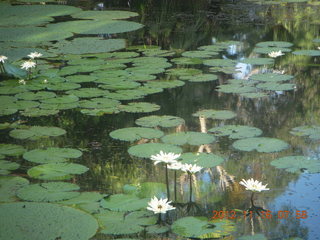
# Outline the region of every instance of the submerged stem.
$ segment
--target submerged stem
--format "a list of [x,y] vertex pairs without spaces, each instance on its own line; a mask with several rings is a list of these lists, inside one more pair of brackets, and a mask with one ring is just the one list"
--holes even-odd
[[169,201],[170,199],[170,195],[169,186],[168,171],[168,167],[166,163],[166,179],[167,193],[167,197]]
[[192,175],[193,174],[189,173],[189,178],[190,192],[190,196],[189,201],[192,202]]
[[174,171],[174,197],[176,202],[177,200],[177,191],[176,186],[177,182],[176,184],[176,179],[177,175],[176,177],[176,171]]

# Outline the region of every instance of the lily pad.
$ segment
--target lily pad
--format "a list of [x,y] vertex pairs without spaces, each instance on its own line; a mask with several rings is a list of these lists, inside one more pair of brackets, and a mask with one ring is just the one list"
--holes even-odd
[[142,209],[145,209],[148,205],[148,201],[151,199],[147,198],[141,199],[133,195],[117,194],[115,194],[101,201],[101,206],[105,208],[109,209],[113,211],[134,211]]
[[251,80],[267,82],[279,82],[291,80],[294,77],[291,75],[282,74],[270,73],[262,73],[260,74],[255,74],[250,77]]
[[94,236],[99,227],[96,219],[90,215],[82,211],[65,206],[48,203],[16,202],[18,203],[6,203],[0,205],[0,212],[1,216],[6,216],[6,220],[0,226],[0,239],[17,239],[21,240],[40,239],[56,239],[81,240],[87,240]]
[[33,178],[44,180],[64,180],[72,178],[73,173],[74,174],[81,174],[89,170],[88,168],[84,166],[79,164],[69,163],[47,163],[49,164],[44,164],[33,167],[27,171],[28,175]]
[[290,132],[292,135],[299,136],[304,136],[309,138],[313,140],[319,140],[320,138],[320,126],[310,125],[312,126],[301,126],[293,128]]
[[35,140],[45,137],[53,137],[60,136],[66,134],[66,132],[64,129],[56,127],[45,127],[37,126],[33,126],[27,129],[15,129],[11,131],[10,131],[9,135],[14,138],[18,139],[22,139]]
[[161,108],[160,107],[159,105],[146,102],[132,102],[125,105],[120,105],[119,108],[123,111],[132,113],[149,112],[157,111]]
[[291,52],[291,49],[290,48],[280,47],[257,47],[252,50],[256,53],[264,54],[268,54],[272,52],[276,52],[280,51],[284,53]]
[[276,47],[285,48],[293,46],[293,43],[282,41],[267,41],[265,42],[260,42],[255,45],[258,47]]
[[159,80],[155,81],[150,81],[146,84],[144,85],[150,88],[173,88],[183,86],[185,83],[183,81],[175,80],[171,80],[167,81],[163,80]]
[[0,202],[12,202],[17,200],[16,195],[17,190],[29,184],[29,181],[26,179],[21,177],[13,176],[0,176]]
[[259,152],[271,153],[272,152],[278,152],[283,150],[289,147],[289,145],[285,142],[281,140],[275,138],[259,137],[255,137],[251,138],[247,138],[238,140],[233,143],[233,147],[239,150],[244,151],[253,151],[255,150]]
[[293,54],[297,55],[312,56],[320,56],[320,50],[297,50],[299,51],[294,51]]
[[73,18],[93,19],[97,20],[124,19],[125,19],[138,16],[138,14],[134,12],[124,11],[118,11],[114,10],[110,11],[109,10],[107,11],[83,11],[73,14],[72,15]]
[[295,84],[286,83],[270,82],[267,82],[265,83],[256,84],[258,85],[256,87],[260,89],[272,91],[286,91],[295,89]]
[[225,93],[231,93],[240,94],[244,93],[255,92],[256,90],[256,88],[255,87],[241,84],[237,84],[231,83],[233,84],[229,84],[219,85],[217,91]]
[[124,141],[129,141],[131,142],[145,138],[148,139],[161,138],[164,134],[162,131],[154,129],[139,127],[128,127],[130,128],[126,128],[118,129],[113,131],[109,134],[112,138]]
[[182,149],[179,147],[173,145],[160,143],[147,143],[145,144],[140,144],[129,148],[128,151],[130,155],[142,158],[150,158],[151,156],[152,155],[159,154],[160,151],[167,152],[172,152],[178,154],[182,152]]
[[182,76],[178,78],[182,80],[187,80],[191,82],[206,82],[218,80],[218,76],[214,74],[198,74],[200,75],[188,76]]
[[211,153],[183,153],[181,156],[181,162],[184,163],[191,164],[195,164],[204,168],[211,168],[221,164],[224,160],[222,157]]
[[81,194],[78,192],[74,192],[75,190],[79,190],[80,188],[78,185],[70,183],[64,182],[48,182],[50,183],[45,183],[33,184],[25,186],[18,190],[17,195],[20,199],[28,201],[41,202],[56,202],[58,201],[70,199],[78,196]]
[[203,110],[200,110],[193,114],[192,115],[192,116],[199,117],[201,116],[206,118],[213,119],[217,119],[222,120],[231,119],[237,116],[236,115],[234,112],[226,110],[220,110],[207,109]]
[[166,73],[171,76],[191,76],[201,74],[202,72],[201,70],[192,68],[173,68],[168,70],[167,69]]
[[233,60],[227,59],[209,59],[211,60],[206,60],[202,63],[205,65],[215,67],[235,67],[235,66],[237,62]]
[[0,153],[1,155],[10,156],[19,156],[23,154],[26,151],[23,146],[12,144],[0,144]]
[[211,57],[218,54],[216,52],[210,51],[198,50],[200,51],[187,51],[182,53],[183,58],[184,57],[195,58],[213,58]]
[[178,65],[195,65],[202,64],[203,62],[203,60],[198,58],[194,58],[182,57],[178,57],[180,58],[175,58],[171,59],[171,63],[172,62]]
[[53,163],[64,162],[68,160],[66,159],[73,158],[78,158],[82,156],[82,152],[76,149],[68,148],[61,148],[49,147],[51,148],[43,149],[35,149],[24,153],[23,158],[31,162],[40,163]]
[[68,82],[76,83],[93,82],[97,79],[97,77],[90,75],[70,75],[72,76],[67,76],[66,79]]
[[52,98],[56,97],[56,94],[52,92],[40,91],[38,92],[27,92],[16,94],[15,97],[19,99],[28,100],[32,101],[33,100],[40,100]]
[[175,127],[185,123],[185,121],[181,118],[174,116],[164,115],[162,116],[153,115],[149,116],[140,118],[135,121],[136,124],[145,127]]
[[105,96],[110,91],[100,89],[98,88],[82,88],[80,89],[67,91],[66,93],[72,95],[76,96],[80,98],[91,98]]
[[11,169],[12,170],[15,170],[19,168],[20,164],[13,162],[4,160],[0,160],[0,175],[6,175],[10,174]]
[[111,92],[105,95],[105,97],[106,97],[117,100],[134,100],[142,98],[146,96],[147,94],[143,91],[139,89],[127,89],[123,90],[119,90],[115,92]]
[[31,109],[27,109],[22,112],[21,111],[21,115],[28,117],[37,117],[53,115],[57,114],[59,111],[60,110],[45,109],[33,108],[29,108]]
[[258,98],[267,97],[268,95],[267,93],[259,92],[250,92],[246,93],[241,93],[240,95],[241,97],[250,98]]
[[164,143],[176,145],[182,145],[187,144],[192,145],[196,145],[196,146],[204,144],[209,144],[215,141],[216,140],[214,136],[211,135],[206,133],[194,132],[178,132],[180,133],[175,133],[167,135],[161,138],[161,139]]
[[320,173],[320,163],[319,159],[314,159],[304,156],[286,156],[288,157],[283,157],[273,160],[270,164],[275,167],[280,169],[284,169],[289,172],[293,172],[292,173],[296,172],[298,173],[304,171],[302,170],[306,170],[310,173]]
[[225,126],[221,126],[209,129],[208,132],[210,132],[214,134],[216,136],[227,136],[232,139],[238,139],[254,137],[259,136],[263,133],[262,132],[260,129],[254,127],[238,125],[223,125]]
[[116,100],[105,98],[93,98],[89,100],[84,100],[79,102],[80,106],[84,108],[95,109],[106,109],[110,108],[117,107],[120,105],[120,102]]

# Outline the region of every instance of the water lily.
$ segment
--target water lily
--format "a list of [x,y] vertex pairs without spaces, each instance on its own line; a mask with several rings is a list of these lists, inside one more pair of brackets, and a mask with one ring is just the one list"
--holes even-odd
[[171,152],[167,153],[161,151],[159,152],[161,153],[154,155],[151,156],[151,160],[155,161],[154,163],[155,165],[161,162],[168,164],[176,163],[176,159],[178,159],[179,158],[181,154],[176,154]]
[[183,166],[184,165],[180,162],[176,161],[177,162],[174,162],[168,165],[168,169],[177,170],[181,170]]
[[6,59],[7,61],[8,57],[1,55],[0,58],[0,63],[4,63],[5,61]]
[[26,83],[27,82],[23,79],[22,79],[17,82],[20,84],[25,85]]
[[181,169],[182,171],[192,173],[190,174],[196,173],[202,170],[202,167],[199,166],[195,164],[183,164],[182,168]]
[[152,211],[156,214],[161,213],[166,213],[166,212],[174,209],[176,208],[170,205],[171,201],[170,200],[169,202],[167,198],[163,199],[162,198],[158,199],[155,195],[148,204],[149,206],[146,208],[151,211]]
[[239,183],[247,188],[245,189],[253,192],[259,192],[268,190],[270,189],[265,187],[269,184],[263,185],[261,181],[260,183],[258,180],[254,180],[253,178],[246,180],[242,179]]
[[281,50],[278,51],[273,51],[269,53],[268,52],[268,56],[274,58],[284,55],[284,52],[283,54]]
[[36,65],[37,64],[33,61],[32,60],[28,60],[28,61],[23,62],[23,64],[21,64],[21,68],[27,70],[28,70],[35,67]]
[[43,81],[44,84],[48,83],[48,81],[49,80],[45,79]]
[[32,59],[39,58],[44,55],[42,54],[37,52],[33,52],[31,53],[27,56],[31,58]]

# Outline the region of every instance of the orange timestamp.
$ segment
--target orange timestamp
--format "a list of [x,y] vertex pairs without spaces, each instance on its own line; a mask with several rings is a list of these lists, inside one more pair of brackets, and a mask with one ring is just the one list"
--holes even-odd
[[[299,210],[293,211],[288,211],[284,210],[282,211],[278,211],[273,214],[271,210],[266,210],[264,211],[259,211],[259,217],[261,217],[261,219],[270,219],[274,218],[281,219],[287,219],[293,217],[297,219],[306,219],[308,216],[307,211],[297,211]],[[212,210],[213,215],[211,219],[240,219],[253,218],[254,212],[252,211],[242,211],[242,213],[238,211],[232,210],[228,211],[224,210],[220,211]]]

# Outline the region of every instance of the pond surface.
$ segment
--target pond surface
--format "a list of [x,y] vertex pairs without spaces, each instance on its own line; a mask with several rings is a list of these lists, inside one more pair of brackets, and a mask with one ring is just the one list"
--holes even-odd
[[[319,4],[315,1],[300,3],[262,4],[257,1],[148,1],[99,1],[67,1],[68,5],[80,7],[84,10],[123,10],[139,13],[126,20],[138,25],[116,23],[108,29],[108,34],[96,34],[100,25],[84,30],[74,24],[57,26],[80,19],[89,19],[71,9],[69,13],[55,15],[47,26],[56,26],[59,32],[70,31],[78,34],[57,38],[47,38],[42,44],[14,39],[16,45],[2,37],[0,41],[5,53],[13,49],[27,49],[14,55],[13,65],[20,66],[22,56],[16,57],[29,49],[35,49],[45,54],[38,62],[40,72],[32,75],[25,85],[5,76],[0,87],[1,100],[10,107],[1,107],[1,143],[16,144],[27,149],[15,154],[6,153],[10,145],[1,145],[0,159],[16,162],[21,166],[0,173],[26,178],[33,184],[64,180],[80,187],[62,191],[99,192],[106,195],[94,199],[72,202],[77,196],[43,199],[37,197],[34,189],[21,190],[21,186],[14,188],[9,197],[0,198],[3,206],[15,201],[48,202],[79,208],[98,219],[100,226],[97,234],[92,230],[72,239],[208,239],[216,238],[233,239],[320,239],[318,228],[320,220],[320,74],[320,37]],[[193,152],[191,161],[197,162],[202,155],[211,156],[205,162],[208,166],[192,176],[192,189],[188,173],[169,170],[170,199],[177,208],[161,218],[168,225],[157,228],[153,223],[136,225],[130,218],[131,211],[142,209],[131,204],[154,196],[167,197],[165,168],[163,164],[154,165],[150,158],[150,145],[141,145],[162,142],[178,146],[183,153]],[[167,127],[155,126],[161,137],[144,137],[125,142],[118,139],[129,139],[134,129],[112,138],[109,133],[122,128],[139,127],[137,119],[151,115],[179,117],[182,123]],[[254,205],[268,211],[270,215],[244,214],[251,206],[251,194],[238,182],[251,178],[260,181],[271,189],[254,195]],[[17,103],[17,95],[31,91],[54,92],[56,96],[33,99],[38,105],[21,104],[19,108],[10,106]],[[29,170],[47,162],[65,164],[65,158],[70,158],[70,162],[82,165],[65,170],[60,164],[53,174],[52,168]],[[53,147],[78,149],[82,152],[57,153],[58,149],[28,157],[22,152]],[[51,135],[40,129],[36,135],[25,125],[62,128]],[[191,216],[205,216],[204,225],[190,220],[189,225],[177,220]],[[256,128],[239,133],[240,129],[229,126],[228,134],[224,134],[228,125],[242,125]],[[118,222],[117,209],[130,215],[128,222]],[[87,38],[113,40],[106,49],[98,41],[92,42]],[[213,224],[222,231],[213,231],[205,220],[217,217]],[[0,180],[2,194],[10,179],[3,175]],[[150,92],[120,92],[129,89],[140,89],[143,84]],[[58,112],[34,115],[40,103],[40,108]],[[268,52],[282,50],[284,55],[274,58],[269,57]],[[130,102],[144,102],[154,104],[129,108]],[[110,102],[89,103],[90,99],[103,97]],[[53,102],[51,101],[65,94],[78,96]],[[48,87],[29,87],[32,81],[36,84],[53,84]],[[114,214],[114,224],[102,214]],[[75,89],[94,88],[91,92],[82,93]],[[199,110],[218,110],[207,115]],[[80,39],[76,48],[69,43]],[[114,72],[124,70],[131,73],[126,75]],[[119,39],[126,39],[126,45],[122,46]],[[29,131],[11,133],[13,129]],[[29,235],[36,239],[41,239],[40,235]],[[138,151],[132,150],[139,145],[143,147]],[[114,54],[100,52],[116,50]],[[118,86],[114,81],[126,81]],[[176,137],[184,132],[191,135]],[[297,158],[283,159],[290,156],[302,156]],[[77,88],[67,84],[80,84]],[[20,101],[30,99],[20,96]],[[13,89],[24,89],[8,91],[8,86]],[[11,100],[4,96],[15,96]],[[1,233],[0,239],[7,239]],[[189,132],[203,133],[198,135]],[[242,136],[231,136],[238,133]],[[11,113],[9,109],[17,109]],[[190,230],[182,228],[190,226]]]

